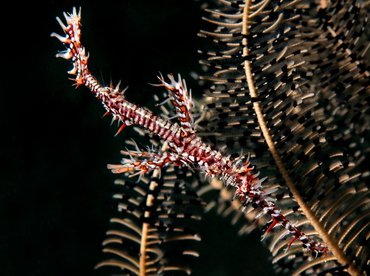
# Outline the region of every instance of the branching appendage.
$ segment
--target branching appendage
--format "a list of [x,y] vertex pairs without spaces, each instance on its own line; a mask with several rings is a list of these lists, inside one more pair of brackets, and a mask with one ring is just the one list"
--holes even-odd
[[259,178],[257,173],[252,173],[252,168],[248,159],[243,165],[241,158],[233,159],[213,149],[205,143],[196,134],[191,113],[192,102],[184,81],[179,77],[177,81],[172,75],[167,76],[171,82],[166,82],[162,76],[158,77],[160,82],[157,86],[162,86],[166,88],[178,115],[180,124],[175,123],[155,115],[151,111],[127,101],[124,96],[125,89],[121,92],[118,87],[103,87],[92,75],[88,69],[88,57],[85,50],[80,41],[81,33],[80,27],[81,13],[74,8],[71,14],[64,13],[67,25],[63,24],[61,20],[56,18],[66,34],[65,38],[53,32],[52,36],[57,38],[66,45],[67,50],[57,54],[57,57],[68,59],[73,63],[73,69],[68,72],[75,76],[75,86],[84,85],[90,89],[103,104],[109,114],[121,123],[120,131],[127,125],[140,125],[159,137],[168,144],[170,151],[149,151],[145,152],[138,149],[132,152],[122,152],[130,157],[122,159],[122,164],[107,166],[115,173],[123,173],[127,172],[133,175],[139,175],[155,169],[160,169],[166,166],[173,165],[177,166],[184,165],[192,165],[197,167],[207,176],[211,178],[217,177],[227,185],[235,187],[235,198],[239,198],[243,205],[251,203],[261,208],[261,214],[270,216],[271,220],[267,226],[266,234],[277,224],[282,225],[292,236],[291,246],[293,241],[300,240],[305,248],[316,254],[322,253],[326,254],[328,250],[327,246],[322,244],[306,235],[277,210],[273,199],[269,196],[274,190],[265,190],[262,184],[264,178]]

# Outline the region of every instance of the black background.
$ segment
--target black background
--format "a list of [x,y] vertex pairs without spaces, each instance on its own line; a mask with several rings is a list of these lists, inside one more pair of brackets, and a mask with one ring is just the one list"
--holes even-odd
[[[202,26],[200,1],[141,0],[137,1],[91,1],[9,2],[7,7],[2,7],[1,35],[2,39],[0,112],[1,116],[0,155],[1,160],[0,177],[0,275],[97,275],[93,268],[103,257],[101,244],[109,227],[109,218],[115,214],[112,198],[114,191],[114,177],[106,168],[106,163],[116,163],[120,161],[119,150],[123,148],[123,141],[133,136],[129,127],[118,136],[114,137],[117,127],[110,125],[110,118],[102,117],[104,110],[96,99],[83,87],[73,88],[66,72],[72,68],[68,61],[55,58],[55,53],[64,48],[58,40],[49,36],[52,31],[63,33],[54,17],[62,17],[62,11],[70,12],[73,6],[82,6],[82,22],[83,42],[91,55],[90,70],[105,84],[122,80],[122,86],[130,85],[126,98],[149,107],[152,103],[152,95],[161,91],[149,85],[156,82],[158,71],[165,73],[181,73],[198,98],[203,93],[190,76],[190,72],[200,72],[197,50],[203,42],[196,35]],[[204,241],[198,267],[193,267],[194,275],[273,275],[266,249],[259,245],[260,233],[254,233],[248,238],[239,238],[228,222],[208,213],[203,222],[204,227],[200,231]]]

